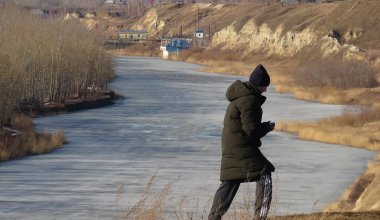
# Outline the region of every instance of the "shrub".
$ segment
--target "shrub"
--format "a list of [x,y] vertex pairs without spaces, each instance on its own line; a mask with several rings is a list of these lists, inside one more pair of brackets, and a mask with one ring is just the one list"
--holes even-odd
[[295,74],[295,83],[302,86],[307,87],[332,87],[341,89],[358,88],[372,88],[378,86],[378,83],[376,79],[376,71],[367,64],[363,62],[351,60],[349,61],[345,61],[341,59],[333,57],[334,58],[328,58],[324,60],[312,61],[303,68],[298,70]]
[[326,122],[331,125],[344,126],[351,126],[355,127],[363,125],[364,123],[375,122],[380,121],[380,108],[378,107],[368,107],[364,106],[358,107],[350,106],[343,109],[342,115],[325,119],[320,119],[321,123]]

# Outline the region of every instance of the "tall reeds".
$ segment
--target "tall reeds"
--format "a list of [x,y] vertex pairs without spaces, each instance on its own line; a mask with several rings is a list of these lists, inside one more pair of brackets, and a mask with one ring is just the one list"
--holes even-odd
[[43,18],[32,15],[27,11],[10,4],[0,5],[0,125],[3,125],[15,110],[27,106],[41,106],[46,102],[62,103],[79,96],[86,96],[88,92],[103,88],[113,76],[113,71],[111,67],[111,58],[102,46],[103,40],[100,33],[88,30],[82,25],[74,21],[65,21],[61,19]]

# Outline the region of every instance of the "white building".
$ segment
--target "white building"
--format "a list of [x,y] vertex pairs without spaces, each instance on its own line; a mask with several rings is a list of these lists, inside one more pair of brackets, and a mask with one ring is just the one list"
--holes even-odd
[[124,0],[106,0],[104,4],[123,4],[124,2]]

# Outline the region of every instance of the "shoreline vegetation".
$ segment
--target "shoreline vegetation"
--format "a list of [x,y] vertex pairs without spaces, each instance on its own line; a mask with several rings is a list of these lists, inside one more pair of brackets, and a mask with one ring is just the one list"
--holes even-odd
[[0,129],[0,162],[9,160],[18,159],[30,155],[35,155],[47,153],[59,148],[66,142],[63,131],[53,132],[55,133],[49,133],[45,131],[36,131],[35,127],[31,118],[27,116],[23,115],[14,116],[12,125],[4,126]]
[[37,132],[30,117],[35,116],[67,112],[81,109],[98,107],[111,104],[119,96],[107,88],[107,83],[115,77],[111,64],[111,57],[103,47],[103,40],[101,32],[89,30],[77,21],[64,21],[60,18],[44,17],[33,15],[26,10],[10,3],[0,5],[0,90],[1,94],[0,99],[0,161],[20,158],[25,156],[46,153],[61,147],[65,142],[63,131],[51,134],[46,131]]
[[[148,179],[144,187],[144,190],[137,202],[136,202],[130,207],[121,209],[119,215],[115,218],[119,220],[126,219],[145,220],[170,219],[174,216],[179,220],[186,219],[207,219],[209,208],[212,202],[212,197],[210,197],[207,206],[187,209],[187,204],[194,204],[192,199],[187,194],[179,198],[172,198],[171,195],[172,190],[180,179],[180,177],[169,181],[157,191],[155,186],[157,177],[157,173]],[[269,214],[268,219],[275,220],[359,220],[380,219],[380,211],[347,211],[343,212],[339,211],[323,212],[304,214],[276,215],[276,198],[273,198],[271,208],[275,210]],[[238,204],[234,203],[227,213],[223,216],[223,220],[239,220],[254,219],[254,207],[252,201],[254,197],[247,186],[243,202]],[[120,209],[120,199],[125,193],[123,186],[121,185],[117,191],[116,208]],[[168,205],[169,201],[175,204],[173,205]]]

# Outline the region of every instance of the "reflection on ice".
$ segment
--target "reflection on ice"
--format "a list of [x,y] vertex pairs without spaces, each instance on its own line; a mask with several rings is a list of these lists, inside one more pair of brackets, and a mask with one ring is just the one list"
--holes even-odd
[[[50,154],[31,157],[20,160],[7,162],[0,164],[0,219],[114,219],[120,209],[133,205],[143,193],[145,183],[157,172],[157,181],[153,189],[157,191],[169,182],[177,178],[170,194],[170,201],[175,203],[187,196],[186,210],[201,215],[203,210],[209,211],[210,199],[219,185],[220,153],[220,136],[224,114],[227,104],[225,93],[228,86],[235,80],[242,77],[200,73],[196,71],[199,66],[185,63],[149,58],[126,58],[122,57],[114,59],[118,78],[109,86],[128,97],[112,106],[69,114],[35,119],[38,126],[49,130],[64,129],[69,143],[62,148]],[[275,165],[274,184],[275,195],[272,211],[278,214],[295,213],[318,211],[324,206],[338,198],[345,188],[365,169],[367,162],[374,154],[365,150],[300,140],[291,134],[272,132],[263,141],[262,150]],[[270,87],[264,107],[264,120],[310,120],[340,113],[342,106],[326,105],[292,99],[291,95],[274,93]],[[243,202],[247,186],[242,186],[234,202],[234,208]],[[119,186],[124,188],[117,209],[116,202]],[[249,186],[249,190],[254,190],[255,184],[244,184]]]

